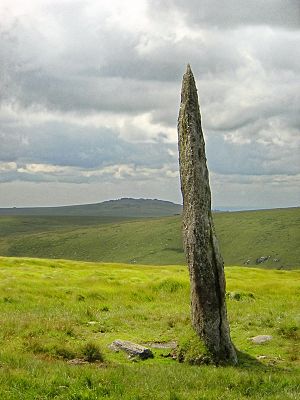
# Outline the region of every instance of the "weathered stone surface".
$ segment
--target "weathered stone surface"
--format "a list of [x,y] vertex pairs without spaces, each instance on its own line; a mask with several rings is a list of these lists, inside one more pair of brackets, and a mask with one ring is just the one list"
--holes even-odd
[[177,347],[177,343],[175,341],[171,341],[169,342],[152,342],[147,344],[149,347],[159,349],[175,349]]
[[115,351],[119,351],[121,350],[133,357],[138,357],[142,359],[153,358],[153,354],[149,348],[148,350],[148,348],[132,342],[123,340],[117,339],[110,346],[111,350]]
[[195,82],[190,66],[188,65],[182,84],[181,101],[178,124],[179,158],[180,167],[181,187],[183,198],[183,236],[184,246],[189,268],[191,287],[192,322],[195,329],[204,342],[216,361],[224,362],[237,363],[237,358],[235,350],[230,338],[229,327],[226,314],[225,295],[225,280],[223,266],[223,262],[214,230],[211,212],[211,196],[208,173],[206,162],[205,147],[201,124],[201,119]]
[[259,336],[252,337],[251,340],[253,343],[258,344],[262,344],[271,340],[272,340],[272,336],[270,335],[257,335]]

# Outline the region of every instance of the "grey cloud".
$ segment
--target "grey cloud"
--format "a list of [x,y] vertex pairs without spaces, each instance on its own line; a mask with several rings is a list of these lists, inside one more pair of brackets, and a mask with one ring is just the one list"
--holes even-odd
[[[243,61],[239,51],[235,46],[224,46],[223,41],[211,40],[207,34],[202,39],[196,38],[183,38],[179,40],[175,40],[173,36],[160,38],[151,50],[142,51],[143,41],[148,41],[142,35],[134,39],[134,43],[130,46],[130,40],[126,41],[122,39],[122,32],[110,32],[106,39],[106,45],[110,55],[104,57],[105,61],[97,73],[106,76],[116,76],[138,80],[141,86],[144,81],[173,82],[179,81],[185,67],[188,62],[197,67],[197,72],[202,75],[209,73],[218,73],[226,71],[231,71]],[[111,52],[110,48],[114,48],[114,52]],[[138,51],[138,44],[141,48]]]
[[255,56],[267,70],[275,72],[282,71],[299,74],[300,66],[300,30],[292,35],[288,32],[273,33],[260,38],[260,43],[253,51]]
[[141,168],[128,164],[118,165],[110,170],[102,169],[81,169],[72,167],[68,169],[59,172],[51,171],[31,171],[31,165],[25,165],[14,170],[9,171],[5,171],[0,174],[0,183],[5,183],[17,181],[34,182],[38,183],[43,182],[49,182],[72,183],[78,184],[85,183],[99,183],[128,182],[128,185],[141,182],[150,184],[151,186],[153,181],[168,180],[173,183],[177,178],[176,171],[169,168]]
[[172,37],[163,39],[149,52],[142,53],[136,48],[144,39],[142,34],[126,33],[120,30],[109,30],[103,26],[91,32],[92,27],[82,31],[81,27],[87,22],[79,19],[75,25],[67,19],[62,40],[63,46],[54,54],[50,42],[46,42],[41,32],[18,21],[11,27],[11,31],[2,33],[1,38],[0,51],[6,61],[2,75],[6,77],[7,84],[3,93],[4,101],[18,101],[25,107],[35,104],[40,104],[49,108],[67,111],[89,112],[103,110],[134,113],[149,110],[158,110],[172,104],[177,107],[178,84],[186,62],[190,61],[194,65],[198,74],[214,74],[226,71],[233,71],[242,59],[234,46],[223,48],[223,44],[216,41],[207,42],[196,39],[187,41],[183,39],[175,43]]
[[187,19],[189,23],[194,23],[201,27],[206,26],[215,26],[219,28],[230,28],[243,25],[264,25],[284,27],[290,29],[300,29],[300,4],[298,0],[250,0],[227,0],[225,3],[218,0],[188,0],[157,0],[149,2],[149,11],[157,16],[163,9],[166,14],[175,8]]
[[[209,167],[213,172],[226,175],[235,174],[240,176],[247,175],[251,176],[256,175],[298,175],[300,166],[297,150],[287,146],[269,140],[264,142],[258,140],[254,137],[248,143],[237,143],[226,140],[223,134],[212,134],[207,136],[207,155]],[[251,133],[247,136],[251,138]]]
[[[19,94],[19,100],[23,106],[30,106],[33,104],[40,104],[45,106],[50,109],[66,111],[90,112],[93,111],[112,111],[134,113],[144,112],[156,106],[151,89],[147,84],[141,85],[135,81],[118,78],[83,78],[74,76],[61,78],[33,71],[18,76],[18,81],[23,91]],[[157,91],[153,87],[152,92]]]
[[213,201],[216,206],[223,205],[224,209],[248,209],[286,207],[291,207],[299,204],[299,189],[300,175],[296,176],[284,176],[286,175],[275,176],[271,180],[269,175],[258,176],[220,175],[215,175],[211,178],[212,184]]
[[[84,12],[80,14],[82,8],[78,8],[73,21],[63,7],[60,22],[63,26],[62,48],[56,54],[40,32],[17,21],[9,32],[2,32],[2,52],[5,63],[2,74],[7,82],[3,95],[6,102],[18,102],[25,107],[33,105],[41,105],[53,110],[70,111],[86,113],[94,111],[115,111],[134,114],[151,110],[155,121],[170,124],[178,105],[181,76],[186,62],[191,62],[196,77],[203,79],[211,77],[225,80],[236,76],[237,71],[248,66],[249,61],[245,54],[245,50],[266,70],[278,69],[295,70],[300,66],[296,55],[298,38],[272,34],[270,38],[262,32],[249,33],[245,40],[241,33],[231,32],[224,35],[219,32],[205,31],[202,38],[184,38],[174,41],[173,37],[161,38],[158,44],[148,52],[138,52],[137,47],[146,37],[140,33],[127,33],[117,28],[113,30],[101,25],[97,27],[86,24]],[[223,95],[219,92],[215,94],[218,99]]]
[[[85,54],[84,46],[74,51],[75,60],[71,64],[72,54],[63,54],[59,60],[52,59],[46,49],[42,48],[42,43],[38,42],[38,47],[44,59],[34,58],[29,60],[25,57],[28,47],[33,45],[29,42],[12,48],[3,34],[0,44],[0,53],[6,61],[2,68],[1,74],[2,94],[2,103],[16,102],[25,108],[34,105],[40,105],[52,110],[60,110],[64,112],[73,111],[85,113],[96,111],[107,111],[129,113],[135,114],[157,108],[164,107],[166,103],[172,101],[174,94],[174,88],[170,82],[162,80],[167,77],[167,71],[172,71],[170,62],[164,75],[159,74],[160,63],[154,68],[155,63],[150,63],[127,51],[118,53],[113,57],[106,56],[113,46],[109,36],[103,40],[108,48],[103,56],[104,61],[94,60],[94,64],[91,64],[91,57]],[[95,47],[90,49],[91,54],[96,51],[96,43]],[[76,64],[77,57],[81,59],[80,63]],[[86,64],[82,63],[84,59],[88,60]]]
[[130,143],[119,137],[118,132],[103,128],[99,129],[88,127],[80,127],[67,123],[49,122],[44,124],[27,127],[13,126],[9,125],[1,129],[0,134],[1,141],[0,156],[0,160],[7,162],[30,163],[39,163],[88,168],[93,168],[110,165],[119,164],[132,164],[146,167],[159,168],[166,164],[174,162],[174,157],[170,154],[169,150],[174,150],[175,144],[166,144],[160,141],[149,143]]
[[[187,62],[191,63],[198,86],[204,129],[207,139],[208,160],[211,170],[223,175],[237,174],[242,182],[244,176],[284,174],[293,175],[300,169],[296,147],[299,132],[299,95],[297,89],[299,83],[299,33],[297,29],[299,1],[229,1],[220,9],[220,1],[148,1],[148,11],[162,31],[171,24],[184,21],[189,27],[189,31],[183,30],[177,38],[174,33],[158,37],[145,28],[144,32],[126,31],[118,26],[110,26],[101,20],[90,19],[85,12],[85,2],[76,3],[75,7],[60,2],[48,9],[58,29],[53,36],[44,35],[42,27],[33,26],[24,15],[6,30],[1,31],[0,48],[1,105],[14,104],[31,112],[34,107],[44,109],[46,113],[54,110],[64,116],[64,123],[52,122],[22,126],[14,120],[2,119],[0,157],[3,162],[16,161],[21,168],[29,162],[70,167],[66,173],[36,173],[7,171],[1,173],[2,179],[75,182],[112,179],[112,175],[79,175],[82,170],[95,171],[100,168],[121,164],[133,166],[133,175],[127,175],[128,180],[134,180],[134,173],[144,180],[150,179],[142,168],[152,170],[151,174],[158,179],[167,172],[163,169],[166,164],[172,174],[177,168],[176,145],[165,143],[165,132],[157,130],[157,142],[144,144],[128,142],[130,138],[135,139],[147,137],[147,132],[133,124],[126,125],[128,141],[121,138],[119,132],[105,128],[80,127],[68,122],[68,116],[107,112],[135,116],[145,112],[151,115],[152,122],[173,128],[175,133],[180,95],[180,80]],[[147,41],[155,45],[147,47]]]

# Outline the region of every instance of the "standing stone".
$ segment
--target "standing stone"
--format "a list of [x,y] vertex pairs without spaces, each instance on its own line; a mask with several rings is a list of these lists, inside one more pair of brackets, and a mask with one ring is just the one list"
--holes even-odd
[[231,341],[225,301],[225,280],[223,263],[214,229],[211,212],[211,196],[205,150],[205,146],[201,123],[201,118],[198,101],[197,91],[193,74],[189,65],[183,77],[180,109],[178,121],[179,153],[181,188],[183,199],[183,235],[184,247],[189,269],[191,289],[191,305],[192,321],[194,328],[206,346],[216,363],[222,362],[236,364],[237,358],[235,349]]

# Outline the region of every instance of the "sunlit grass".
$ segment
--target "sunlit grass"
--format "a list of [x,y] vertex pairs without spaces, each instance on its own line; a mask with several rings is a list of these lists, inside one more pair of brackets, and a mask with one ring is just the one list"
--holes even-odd
[[[194,343],[189,314],[189,286],[187,269],[183,266],[149,266],[118,264],[102,264],[51,260],[0,258],[0,341],[0,399],[8,399],[137,399],[296,399],[299,388],[297,379],[299,372],[299,300],[300,296],[299,271],[270,271],[232,267],[226,269],[227,292],[238,294],[227,297],[228,311],[234,343],[245,355],[240,355],[241,363],[239,367],[193,366],[164,357],[170,350],[153,349],[155,359],[133,363],[122,353],[114,353],[107,346],[117,338],[142,343],[177,341],[179,348]],[[248,339],[261,333],[274,336],[271,341],[262,345],[255,345]],[[88,362],[81,365],[70,365],[68,360],[78,359]],[[264,356],[260,361],[256,360],[258,356]]]

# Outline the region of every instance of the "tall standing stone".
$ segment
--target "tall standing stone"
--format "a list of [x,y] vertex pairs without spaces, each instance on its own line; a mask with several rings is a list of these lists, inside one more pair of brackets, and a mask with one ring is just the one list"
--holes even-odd
[[225,301],[225,280],[223,263],[214,229],[211,211],[211,196],[208,172],[206,163],[205,146],[201,123],[201,117],[199,108],[197,91],[193,74],[189,65],[183,77],[180,109],[178,121],[179,156],[181,184],[183,199],[183,238],[185,251],[189,269],[191,289],[191,305],[192,321],[194,328],[217,363],[222,362],[236,364],[237,358],[235,349],[231,341]]

